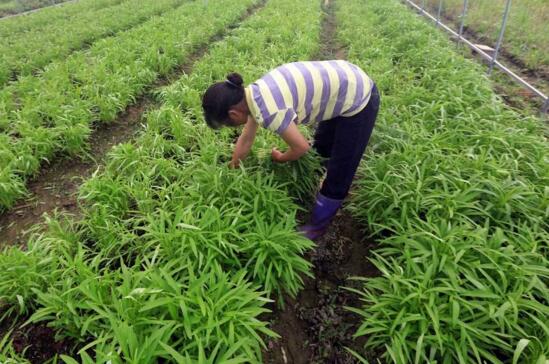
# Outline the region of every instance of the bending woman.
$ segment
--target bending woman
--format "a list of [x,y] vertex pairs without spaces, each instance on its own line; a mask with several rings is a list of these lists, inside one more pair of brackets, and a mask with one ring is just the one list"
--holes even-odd
[[226,80],[212,84],[204,94],[202,104],[207,124],[215,130],[223,126],[236,127],[244,125],[243,131],[237,141],[230,165],[236,167],[248,154],[253,144],[258,126],[266,128],[278,134],[289,146],[287,151],[272,150],[272,160],[279,163],[297,160],[309,150],[309,144],[296,125],[316,126],[313,147],[321,156],[327,159],[327,175],[317,196],[309,223],[299,228],[310,239],[314,240],[323,235],[348,193],[353,179],[372,132],[380,104],[379,93],[374,83],[365,72],[355,65],[341,60],[301,62],[285,64],[274,69],[255,82],[245,87],[241,76],[236,73],[229,74]]

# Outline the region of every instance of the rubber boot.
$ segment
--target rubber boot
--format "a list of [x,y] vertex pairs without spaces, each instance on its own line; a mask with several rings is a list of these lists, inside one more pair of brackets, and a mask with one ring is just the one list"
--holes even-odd
[[299,231],[303,233],[309,239],[314,241],[322,236],[325,232],[328,226],[342,204],[344,200],[337,200],[326,197],[319,193],[318,192],[316,199],[315,205],[314,205],[309,223],[298,228]]

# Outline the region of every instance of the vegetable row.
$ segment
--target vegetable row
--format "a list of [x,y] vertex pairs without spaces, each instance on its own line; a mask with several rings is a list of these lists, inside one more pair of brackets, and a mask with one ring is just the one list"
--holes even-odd
[[365,318],[356,336],[368,336],[367,349],[383,350],[386,361],[397,363],[545,363],[549,355],[549,291],[547,285],[549,274],[549,147],[544,136],[546,130],[540,120],[522,116],[505,105],[495,94],[479,66],[457,54],[446,38],[395,0],[368,2],[351,0],[340,3],[338,37],[349,49],[349,58],[371,74],[383,92],[382,110],[372,150],[362,166],[353,206],[354,215],[380,238],[380,246],[372,260],[382,273],[380,277],[364,279],[363,308],[355,311]]
[[126,0],[80,0],[75,2],[67,3],[62,6],[46,8],[40,11],[5,19],[0,19],[0,38],[2,39],[26,31],[33,31],[41,27],[47,26],[74,16],[84,12],[95,11],[100,9],[118,4]]
[[[142,25],[115,36],[98,41],[88,50],[74,53],[65,60],[51,63],[40,75],[23,77],[0,91],[0,208],[9,208],[15,200],[25,194],[25,180],[37,173],[42,163],[62,154],[77,156],[85,153],[93,122],[112,122],[122,110],[135,101],[159,76],[166,75],[175,67],[185,62],[195,49],[229,25],[237,21],[252,0],[240,2],[229,10],[222,10],[229,3],[224,0],[212,6],[200,1],[187,3],[161,17],[154,17]],[[191,27],[185,24],[196,24]]]
[[37,9],[66,1],[68,0],[4,0],[0,2],[0,17],[8,15],[12,15],[31,10]]
[[6,37],[0,38],[0,87],[22,75],[31,75],[52,61],[63,59],[73,51],[92,44],[95,40],[114,35],[117,32],[134,26],[155,15],[161,14],[181,4],[184,0],[165,0],[145,3],[135,0],[130,0],[118,5],[103,8],[96,11],[87,11],[69,18],[62,19],[49,25],[17,34],[12,34]]
[[[135,143],[124,143],[113,148],[104,167],[84,184],[80,191],[82,218],[77,222],[61,218],[51,219],[47,232],[33,237],[25,251],[15,248],[6,249],[0,257],[0,300],[11,315],[31,315],[30,322],[45,321],[62,335],[81,342],[77,362],[147,363],[164,362],[191,363],[260,363],[264,336],[276,337],[260,316],[268,311],[265,306],[273,298],[281,298],[284,292],[295,295],[302,285],[302,274],[310,274],[310,265],[302,256],[313,244],[297,233],[295,217],[298,207],[290,197],[311,196],[320,162],[311,155],[305,160],[284,166],[274,166],[263,150],[279,139],[267,132],[258,134],[259,142],[243,169],[234,170],[227,167],[235,134],[228,130],[217,133],[207,128],[202,118],[199,95],[210,82],[222,79],[229,71],[239,71],[250,81],[277,64],[312,57],[318,50],[321,11],[318,1],[271,0],[224,39],[216,43],[193,67],[193,72],[158,94],[164,105],[147,113],[145,129]],[[288,189],[298,172],[306,176],[308,191]],[[298,29],[292,26],[294,16],[304,21]],[[77,363],[75,359],[64,356],[65,363]]]

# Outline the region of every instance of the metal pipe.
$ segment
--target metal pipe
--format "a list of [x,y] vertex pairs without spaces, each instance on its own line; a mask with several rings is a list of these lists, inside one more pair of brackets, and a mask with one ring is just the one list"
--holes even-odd
[[426,5],[426,0],[422,0],[422,6],[421,10],[423,11],[425,9]]
[[[501,70],[508,75],[513,79],[524,87],[543,99],[549,109],[549,97],[533,86],[509,69],[503,64],[496,60],[493,65],[497,66]],[[483,58],[487,60],[492,60],[493,57],[488,54],[479,48],[474,44],[467,39],[462,37],[463,44],[464,43],[476,52]],[[425,16],[433,21],[437,21],[435,17],[429,13],[421,9],[414,3],[410,0],[403,0],[408,4],[421,12]],[[444,24],[442,23],[439,25],[445,30],[454,36],[458,36],[460,35]]]
[[542,106],[541,111],[542,114],[548,113],[549,111],[549,98],[547,98]]
[[438,27],[440,24],[441,12],[442,10],[443,0],[440,0],[439,3],[438,11],[437,15],[437,19],[436,21]]
[[503,16],[502,23],[499,34],[497,42],[492,60],[489,67],[488,74],[491,74],[492,70],[493,70],[494,64],[497,59],[498,54],[502,43],[505,30],[509,13],[510,12],[511,0],[507,0],[505,10]]
[[460,44],[462,38],[465,20],[467,14],[468,6],[468,0],[464,0],[463,7],[463,9],[461,17],[461,21],[459,31],[458,44]]

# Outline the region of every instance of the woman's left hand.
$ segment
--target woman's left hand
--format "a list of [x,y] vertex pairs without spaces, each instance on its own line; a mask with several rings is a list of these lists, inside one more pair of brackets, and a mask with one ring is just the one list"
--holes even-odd
[[271,154],[272,160],[275,162],[280,163],[284,163],[285,161],[283,158],[283,153],[278,150],[279,149],[273,148]]
[[305,154],[310,148],[309,144],[303,135],[302,135],[297,126],[293,121],[288,126],[285,131],[282,132],[281,136],[288,145],[289,149],[284,153],[281,152],[277,149],[273,147],[271,155],[273,161],[279,163],[283,163],[297,160]]

